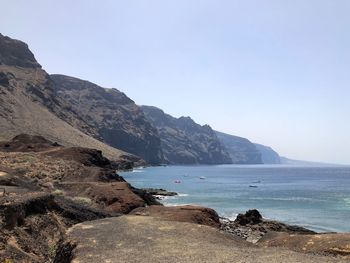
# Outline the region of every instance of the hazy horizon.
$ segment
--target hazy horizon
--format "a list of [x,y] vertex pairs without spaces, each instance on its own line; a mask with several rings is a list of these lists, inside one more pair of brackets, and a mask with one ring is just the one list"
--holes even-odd
[[104,1],[97,4],[93,1],[87,1],[3,0],[2,5],[4,12],[0,26],[0,33],[26,42],[38,61],[49,74],[63,74],[88,80],[104,87],[119,89],[138,104],[155,106],[174,116],[189,116],[200,124],[208,124],[215,130],[247,138],[253,142],[270,146],[281,155],[292,159],[331,163],[350,164],[350,124],[347,120],[350,115],[350,34],[348,30],[350,25],[350,1],[342,0],[329,1],[325,0],[297,0],[201,1],[153,1]]

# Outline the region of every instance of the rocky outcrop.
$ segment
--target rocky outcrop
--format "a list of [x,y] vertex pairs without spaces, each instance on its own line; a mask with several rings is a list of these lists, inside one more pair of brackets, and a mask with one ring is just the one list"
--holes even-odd
[[24,132],[31,135],[39,135],[59,144],[67,146],[76,146],[92,148],[100,150],[107,156],[115,160],[123,160],[127,153],[112,147],[92,137],[94,135],[94,131],[78,113],[74,111],[66,101],[59,96],[54,88],[54,84],[49,76],[36,61],[33,55],[25,43],[0,35],[0,140],[9,140],[15,136]]
[[74,200],[79,202],[79,201],[96,207],[105,211],[109,213],[116,214],[124,214],[128,213],[134,209],[138,207],[142,207],[149,204],[156,204],[157,202],[150,203],[146,201],[141,197],[134,193],[132,189],[128,183],[124,182],[114,182],[110,183],[94,182],[66,182],[62,183],[56,184],[57,188],[63,190],[66,197],[70,197]]
[[289,233],[274,232],[270,232],[263,237],[259,242],[262,246],[269,247],[281,247],[300,252],[307,253],[319,254],[332,256],[336,256],[342,258],[346,260],[350,260],[350,233],[340,233],[336,234],[334,233],[297,235]]
[[25,134],[21,134],[16,136],[12,139],[13,140],[0,142],[0,151],[7,152],[38,152],[45,151],[51,149],[61,146],[58,144],[50,141],[41,136],[36,136]]
[[270,147],[263,145],[254,143],[257,149],[261,154],[262,158],[262,162],[265,164],[280,164],[281,162],[281,160],[279,154]]
[[[38,152],[0,152],[0,165],[6,174],[0,177],[0,182],[7,193],[20,193],[18,188],[25,189],[30,192],[34,190],[39,191],[50,192],[56,195],[66,197],[71,199],[103,210],[110,213],[128,213],[133,209],[142,206],[159,204],[153,197],[153,196],[142,190],[138,190],[130,186],[122,177],[117,174],[115,168],[119,165],[104,157],[99,150],[92,149],[60,146],[53,149],[49,148],[44,151]],[[52,145],[50,141],[40,138],[40,142],[45,141],[48,145]],[[33,141],[28,140],[27,143],[33,146]],[[33,137],[21,136],[21,138],[39,138]]]
[[247,139],[240,137],[223,133],[216,131],[217,136],[229,153],[233,163],[236,164],[263,164],[261,154],[257,149],[255,145]]
[[[99,150],[74,147],[53,146],[52,142],[42,137],[23,134],[8,142],[0,143],[4,148],[0,147],[0,258],[6,262],[66,262],[70,262],[70,251],[75,247],[64,244],[66,230],[71,226],[80,222],[93,220],[127,213],[136,208],[148,205],[160,205],[151,195],[140,189],[133,188],[116,173],[116,162],[109,160],[103,156]],[[33,151],[28,151],[28,146],[31,146]]]
[[184,222],[166,221],[148,216],[135,216],[127,215],[114,218],[109,218],[78,224],[69,229],[66,241],[66,246],[74,246],[70,254],[73,262],[82,262],[87,263],[104,262],[121,263],[130,262],[161,263],[166,262],[189,263],[199,262],[212,263],[235,263],[239,262],[250,263],[266,263],[277,262],[290,263],[303,262],[314,263],[347,262],[339,259],[299,253],[282,249],[259,247],[224,233],[218,229],[208,226]]
[[175,118],[165,113],[161,110],[155,107],[147,106],[141,106],[142,109],[149,120],[158,130],[159,135],[161,139],[161,145],[166,161],[172,164],[217,164],[232,163],[231,159],[229,155],[218,139],[214,131],[207,125],[202,126],[196,123],[190,117],[185,117]]
[[123,93],[115,89],[106,89],[90,82],[62,75],[51,75],[54,87],[58,95],[66,101],[70,109],[76,113],[86,124],[89,128],[77,125],[73,122],[67,121],[72,125],[84,132],[93,131],[94,137],[103,141],[112,146],[134,154],[140,156],[150,164],[159,164],[163,162],[163,158],[160,146],[160,141],[157,131],[149,122],[144,115],[141,109],[129,98]]
[[4,36],[0,32],[0,65],[5,65],[22,67],[27,68],[41,68],[40,64],[36,60],[32,52],[29,50],[28,45],[21,41],[11,39],[11,38]]
[[178,195],[178,193],[170,191],[168,191],[164,189],[148,188],[144,188],[141,190],[143,190],[152,195],[157,196],[174,196]]
[[52,262],[56,254],[57,244],[64,238],[66,229],[77,223],[89,220],[94,220],[103,218],[108,215],[102,211],[84,206],[66,199],[41,192],[31,192],[18,195],[11,195],[0,198],[0,258],[5,262]]
[[235,220],[233,221],[223,218],[221,220],[221,229],[236,236],[244,239],[252,243],[256,243],[260,241],[266,234],[273,232],[279,232],[297,234],[303,235],[304,234],[316,234],[312,231],[298,226],[288,225],[277,221],[267,220],[262,217],[258,210],[254,209],[248,211],[244,214],[239,214]]
[[194,206],[186,205],[188,206],[179,206],[171,207],[157,206],[141,207],[134,210],[129,214],[133,215],[146,216],[150,216],[154,218],[158,218],[164,220],[176,221],[181,222],[186,222],[198,224],[205,225],[217,228],[219,228],[220,224],[219,217],[215,210],[209,208]]

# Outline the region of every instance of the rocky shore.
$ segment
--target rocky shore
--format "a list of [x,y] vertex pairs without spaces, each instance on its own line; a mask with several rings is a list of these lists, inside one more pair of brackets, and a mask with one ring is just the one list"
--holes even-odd
[[102,155],[101,151],[79,147],[65,147],[39,136],[32,136],[23,134],[10,141],[0,142],[0,262],[184,262],[345,262],[350,259],[350,234],[318,234],[303,228],[264,219],[256,209],[240,215],[233,221],[221,218],[213,209],[195,206],[164,207],[154,196],[168,196],[177,194],[163,189],[138,189],[133,187],[115,172],[131,165],[127,163],[110,161]]
[[272,232],[279,232],[295,234],[316,234],[315,232],[302,227],[290,225],[285,224],[280,222],[263,219],[259,211],[254,209],[248,211],[244,214],[239,214],[236,219],[232,221],[226,218],[220,218],[221,228],[224,231],[231,234],[244,239],[249,242],[256,243],[264,237],[267,233]]

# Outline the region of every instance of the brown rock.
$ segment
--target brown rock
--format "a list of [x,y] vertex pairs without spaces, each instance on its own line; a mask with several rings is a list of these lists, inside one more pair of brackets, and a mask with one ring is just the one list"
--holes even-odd
[[219,228],[220,224],[219,217],[215,210],[208,208],[203,207],[186,205],[187,206],[164,207],[166,206],[152,206],[134,209],[130,214],[134,215],[149,216],[162,219],[162,220],[173,221],[194,223],[203,225],[207,225],[212,227]]
[[48,140],[41,136],[37,136],[25,134],[22,134],[15,136],[12,140],[8,141],[0,142],[0,151],[9,152],[37,152],[46,151],[59,146],[57,143],[54,143]]
[[262,217],[258,210],[254,209],[253,210],[249,210],[244,214],[239,214],[235,220],[234,222],[237,224],[242,225],[253,224],[257,224],[261,222],[262,222]]
[[337,256],[345,258],[350,260],[350,233],[336,233],[305,235],[282,233],[270,232],[263,237],[258,243],[266,247],[281,247],[290,249],[296,251],[300,252],[313,253]]
[[91,202],[91,205],[95,206],[108,212],[115,213],[128,213],[134,209],[138,207],[142,207],[146,205],[146,202],[139,196],[134,193],[131,188],[129,184],[125,182],[104,183],[96,182],[68,182],[66,183],[60,183],[58,186],[59,188],[64,190],[66,196],[71,196],[73,200],[85,202]]
[[103,167],[111,164],[111,163],[108,159],[103,156],[101,151],[100,150],[78,147],[69,147],[71,148],[67,148],[59,149],[55,151],[51,151],[47,153],[45,153],[45,155],[66,160],[73,160],[79,163],[83,164],[87,166],[96,166]]

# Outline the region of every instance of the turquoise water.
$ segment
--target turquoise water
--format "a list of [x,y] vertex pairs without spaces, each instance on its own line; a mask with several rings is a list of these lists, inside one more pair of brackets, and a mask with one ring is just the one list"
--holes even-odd
[[[137,169],[132,172],[120,173],[123,177],[135,187],[143,188],[147,187],[162,188],[180,193],[179,196],[165,198],[162,202],[166,205],[195,204],[214,208],[220,215],[234,219],[237,214],[253,208],[258,209],[266,218],[278,220],[291,224],[296,224],[320,232],[332,231],[341,232],[350,232],[350,167],[307,167],[285,166],[278,165],[274,166],[256,165],[250,166],[228,165],[219,165],[217,166],[179,166],[153,167],[142,169]],[[174,183],[179,179],[182,183]]]

